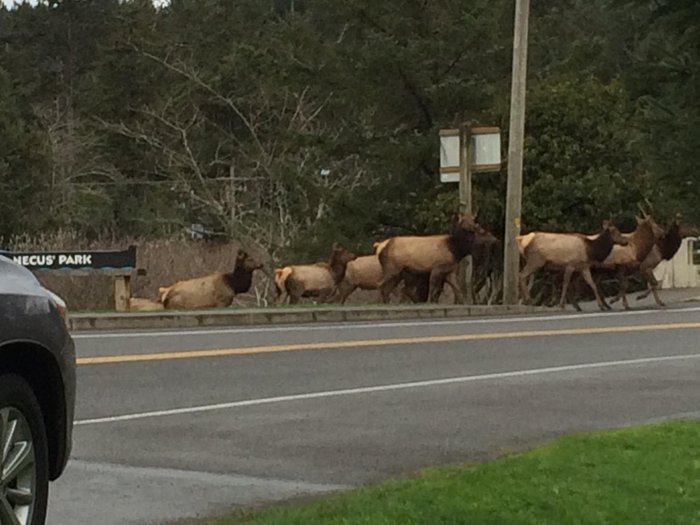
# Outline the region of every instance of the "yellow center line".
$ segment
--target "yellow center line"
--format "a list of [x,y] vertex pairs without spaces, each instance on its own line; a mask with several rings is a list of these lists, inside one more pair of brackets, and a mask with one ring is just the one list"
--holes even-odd
[[312,343],[284,344],[231,348],[152,353],[87,357],[77,358],[77,365],[111,364],[201,358],[310,350],[320,350],[418,344],[509,339],[539,337],[549,337],[658,331],[700,329],[700,322],[684,323],[626,326],[523,331],[509,332],[396,338],[340,341],[332,341]]

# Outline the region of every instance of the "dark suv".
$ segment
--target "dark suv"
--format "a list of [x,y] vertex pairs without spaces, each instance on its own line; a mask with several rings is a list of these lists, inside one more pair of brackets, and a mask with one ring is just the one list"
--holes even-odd
[[66,309],[62,300],[44,288],[29,271],[0,255],[0,525],[40,525],[45,522],[49,480],[55,480],[63,472],[70,452],[75,400],[75,357],[74,346],[66,325]]

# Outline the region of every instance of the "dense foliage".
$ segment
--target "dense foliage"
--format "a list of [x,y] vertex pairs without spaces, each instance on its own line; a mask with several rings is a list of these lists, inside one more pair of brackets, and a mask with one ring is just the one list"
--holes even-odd
[[[319,256],[334,239],[365,250],[376,239],[395,232],[440,230],[457,204],[456,187],[438,183],[437,130],[466,121],[500,125],[507,137],[514,0],[388,0],[371,2],[360,0],[175,0],[156,6],[149,0],[43,0],[0,10],[0,238],[63,229],[85,235],[174,236],[196,223],[212,235],[258,245],[275,259],[294,251],[299,256]],[[664,219],[681,210],[689,219],[699,221],[700,108],[700,5],[694,0],[561,0],[535,2],[532,7],[524,211],[525,228],[593,230],[610,214],[630,222],[641,198],[651,199]],[[475,193],[482,220],[499,232],[504,210],[505,167],[502,174],[477,175]]]

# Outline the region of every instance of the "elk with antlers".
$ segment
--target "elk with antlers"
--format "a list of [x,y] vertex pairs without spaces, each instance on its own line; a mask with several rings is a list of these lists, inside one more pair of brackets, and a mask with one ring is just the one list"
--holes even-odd
[[[659,266],[662,261],[670,261],[676,254],[680,248],[683,239],[688,238],[697,237],[700,233],[699,229],[687,225],[681,224],[681,217],[678,213],[675,219],[669,226],[662,237],[658,239],[653,247],[639,267],[639,271],[642,277],[647,282],[647,290],[638,296],[637,301],[646,298],[649,294],[653,294],[655,301],[658,306],[665,306],[665,304],[660,298],[658,292],[658,282],[654,274],[654,270]],[[612,304],[623,297],[619,293],[611,302]]]
[[625,309],[630,309],[626,296],[626,291],[629,274],[640,270],[641,266],[656,244],[664,236],[664,230],[659,226],[651,215],[640,205],[643,217],[637,217],[637,228],[631,233],[623,234],[624,238],[628,241],[625,245],[615,246],[604,260],[595,266],[597,270],[612,271],[616,273],[619,288],[617,297],[621,298]]

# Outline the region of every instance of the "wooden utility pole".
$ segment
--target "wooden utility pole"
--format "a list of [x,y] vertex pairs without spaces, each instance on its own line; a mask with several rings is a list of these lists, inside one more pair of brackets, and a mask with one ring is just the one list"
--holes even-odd
[[526,97],[528,30],[530,0],[516,0],[513,52],[512,81],[509,136],[507,196],[506,202],[503,304],[516,304],[518,299],[519,252],[515,238],[520,234],[521,219],[523,155]]

